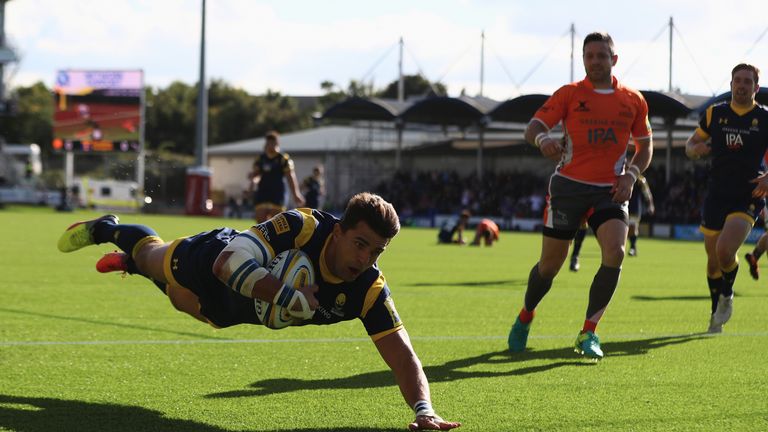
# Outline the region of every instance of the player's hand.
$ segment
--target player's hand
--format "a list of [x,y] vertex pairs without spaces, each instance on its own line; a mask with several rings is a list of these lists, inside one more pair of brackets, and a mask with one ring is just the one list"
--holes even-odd
[[319,288],[316,284],[312,284],[300,288],[296,288],[296,296],[299,297],[288,310],[288,312],[292,317],[304,319],[310,319],[315,314],[315,310],[320,304],[315,296],[315,294]]
[[636,180],[629,174],[625,174],[618,177],[616,181],[613,185],[611,190],[612,198],[613,202],[623,202],[628,201],[630,197]]
[[750,183],[756,184],[756,186],[752,192],[752,196],[756,198],[763,198],[768,196],[768,173],[765,173],[750,181]]
[[564,148],[560,140],[555,139],[550,137],[545,138],[541,139],[540,146],[540,150],[543,156],[558,163],[561,160]]
[[704,156],[708,155],[710,153],[711,149],[710,145],[705,141],[693,141],[690,143],[686,144],[686,154],[689,158],[693,160],[697,160]]
[[411,431],[428,430],[449,430],[460,427],[462,423],[456,422],[447,422],[437,415],[427,416],[422,415],[416,417],[415,421],[409,424],[408,427]]
[[305,203],[305,201],[304,197],[300,194],[297,194],[293,196],[296,207],[304,207]]

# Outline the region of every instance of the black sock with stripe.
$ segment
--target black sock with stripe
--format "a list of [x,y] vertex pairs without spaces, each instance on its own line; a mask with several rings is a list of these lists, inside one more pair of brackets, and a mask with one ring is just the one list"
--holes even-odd
[[708,276],[707,279],[711,300],[711,313],[715,313],[717,305],[719,296],[722,289],[723,281],[722,277],[713,278]]

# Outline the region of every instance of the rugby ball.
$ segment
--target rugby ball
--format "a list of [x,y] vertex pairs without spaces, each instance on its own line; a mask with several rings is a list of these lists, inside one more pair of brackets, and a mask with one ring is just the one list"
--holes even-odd
[[[279,253],[266,267],[269,272],[288,286],[296,288],[313,284],[315,280],[315,272],[311,259],[302,251],[298,249],[291,249]],[[255,307],[258,318],[265,326],[275,329],[281,329],[300,322],[301,319],[291,316],[285,308],[260,299],[255,299]]]
[[315,275],[312,263],[308,256],[302,251],[298,249],[291,249],[280,253],[273,259],[267,267],[268,271],[288,286],[296,288],[313,284],[315,280]]

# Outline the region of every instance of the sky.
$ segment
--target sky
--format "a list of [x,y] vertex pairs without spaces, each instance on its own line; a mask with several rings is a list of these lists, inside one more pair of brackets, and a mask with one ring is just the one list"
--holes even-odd
[[[672,17],[672,87],[685,93],[711,96],[728,90],[731,67],[746,60],[768,71],[768,22],[764,18],[764,0],[744,0],[734,3],[717,0],[573,1],[541,0],[208,0],[206,18],[206,79],[219,79],[256,95],[270,90],[293,96],[323,94],[320,83],[328,80],[345,89],[351,80],[362,80],[380,89],[398,78],[399,38],[404,38],[403,73],[424,75],[428,79],[446,84],[450,96],[481,94],[481,63],[483,67],[482,95],[501,100],[531,93],[550,93],[571,80],[571,24],[575,29],[574,80],[584,78],[580,52],[584,35],[601,29],[613,35],[619,59],[613,73],[628,86],[644,90],[667,90],[669,83],[669,22]],[[5,27],[7,41],[17,52],[20,61],[6,68],[6,82],[11,88],[41,81],[52,87],[57,69],[143,69],[147,86],[164,87],[176,80],[194,85],[199,73],[202,0],[11,0],[6,4]]]

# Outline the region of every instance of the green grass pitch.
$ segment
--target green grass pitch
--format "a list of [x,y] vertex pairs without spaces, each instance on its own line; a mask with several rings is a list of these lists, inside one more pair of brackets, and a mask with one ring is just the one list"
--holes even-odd
[[[538,258],[541,239],[538,234],[506,233],[492,249],[435,245],[436,230],[405,228],[379,261],[430,381],[434,406],[445,419],[464,422],[463,431],[768,431],[768,272],[756,283],[743,266],[737,278],[734,317],[720,336],[705,336],[709,314],[702,243],[640,239],[638,258],[627,257],[618,290],[598,329],[607,357],[597,364],[581,359],[571,347],[584,318],[589,285],[600,260],[595,238],[586,238],[580,273],[563,271],[538,309],[527,352],[514,355],[506,353],[506,335],[521,304],[528,272]],[[401,431],[413,417],[359,320],[326,327],[291,328],[278,331],[248,325],[218,331],[174,310],[158,290],[143,278],[97,274],[93,264],[110,246],[102,245],[63,255],[55,249],[60,231],[76,220],[96,217],[95,213],[58,214],[46,209],[10,207],[0,211],[0,431]],[[167,240],[226,225],[245,230],[250,221],[191,217],[122,215],[122,222],[150,224]]]

